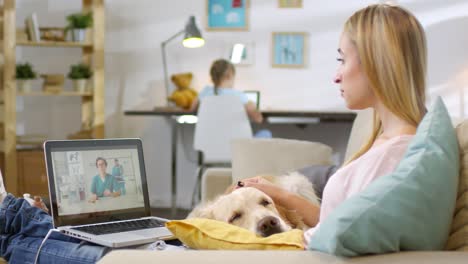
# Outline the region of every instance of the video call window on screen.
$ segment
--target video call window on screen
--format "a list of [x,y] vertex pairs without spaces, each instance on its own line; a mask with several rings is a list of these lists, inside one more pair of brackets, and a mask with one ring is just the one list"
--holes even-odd
[[137,149],[127,149],[92,150],[74,151],[56,151],[52,152],[52,158],[54,174],[55,190],[57,195],[58,211],[58,215],[71,215],[94,212],[100,212],[144,207],[144,200],[143,196],[140,170]]

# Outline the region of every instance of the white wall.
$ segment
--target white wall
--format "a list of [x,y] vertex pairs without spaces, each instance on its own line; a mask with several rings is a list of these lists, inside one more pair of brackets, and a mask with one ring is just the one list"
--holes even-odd
[[[251,0],[250,30],[245,32],[202,32],[207,44],[200,49],[185,49],[175,40],[167,46],[169,73],[175,73],[189,71],[194,73],[193,87],[199,90],[209,82],[208,70],[212,60],[225,56],[230,44],[240,41],[255,42],[255,57],[253,66],[238,67],[236,85],[240,89],[256,89],[262,92],[262,108],[297,110],[345,110],[336,85],[331,81],[336,69],[336,50],[342,24],[356,9],[378,1],[363,0],[343,1],[336,0],[322,1],[304,0],[304,7],[300,9],[279,9],[275,0]],[[195,15],[199,26],[205,26],[205,0],[178,0],[164,1],[144,0],[107,0],[106,8],[106,136],[111,137],[126,137],[133,136],[143,138],[152,202],[168,207],[170,199],[170,130],[166,120],[156,117],[133,117],[123,116],[123,111],[130,109],[149,109],[164,102],[164,93],[160,43],[183,28],[189,15]],[[453,116],[466,116],[466,108],[462,114],[460,102],[468,99],[459,97],[460,91],[468,86],[468,36],[461,31],[468,26],[468,2],[461,0],[405,0],[397,1],[415,13],[426,28],[429,46],[429,91],[431,98],[438,94],[442,94]],[[24,106],[19,115],[27,133],[46,133],[52,138],[63,138],[79,129],[80,112],[78,99],[68,98],[29,98],[18,104]],[[308,66],[304,69],[275,69],[270,67],[271,35],[273,31],[304,31],[309,33]],[[28,0],[18,0],[18,23],[22,24],[26,15],[33,11],[38,12],[40,26],[56,26],[65,24],[65,15],[79,10],[79,1],[50,0],[46,1]],[[68,72],[68,65],[79,59],[80,50],[23,48],[18,56],[32,62],[42,72]],[[187,206],[192,188],[194,165],[190,160],[194,158],[191,148],[191,127],[183,127],[183,140],[179,147],[179,206]],[[304,130],[294,128],[293,135],[329,143],[339,151],[343,150],[349,128],[345,123],[322,126],[311,126]],[[286,136],[285,128],[281,128],[279,135]],[[330,126],[334,126],[332,131],[342,131],[330,134]]]

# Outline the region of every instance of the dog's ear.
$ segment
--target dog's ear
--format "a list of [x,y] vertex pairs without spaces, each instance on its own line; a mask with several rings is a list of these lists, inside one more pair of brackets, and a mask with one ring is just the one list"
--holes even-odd
[[211,203],[209,204],[201,204],[195,207],[190,213],[187,217],[188,218],[201,218],[214,219],[214,215],[213,215]]

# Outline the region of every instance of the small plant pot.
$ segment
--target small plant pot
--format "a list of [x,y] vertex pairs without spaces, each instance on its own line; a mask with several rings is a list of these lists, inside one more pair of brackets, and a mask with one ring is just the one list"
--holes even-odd
[[72,37],[72,41],[77,42],[85,42],[86,36],[86,29],[72,29],[71,31]]
[[17,79],[17,85],[18,91],[23,92],[31,92],[31,80],[29,79]]
[[73,80],[73,86],[74,90],[81,93],[85,93],[88,92],[88,79],[77,79]]

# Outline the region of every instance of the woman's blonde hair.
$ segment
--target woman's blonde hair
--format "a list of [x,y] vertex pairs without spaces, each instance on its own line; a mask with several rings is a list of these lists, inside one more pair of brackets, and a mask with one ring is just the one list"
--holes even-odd
[[[358,11],[351,16],[344,25],[344,34],[349,37],[357,49],[362,68],[368,78],[370,87],[377,98],[383,103],[385,107],[400,118],[415,126],[419,124],[426,112],[425,103],[426,72],[427,64],[427,49],[424,29],[417,19],[408,11],[398,6],[383,4],[369,6]],[[382,132],[381,121],[374,111],[374,122],[372,134],[366,143],[362,147],[347,163],[359,157],[370,149],[376,139]]]

